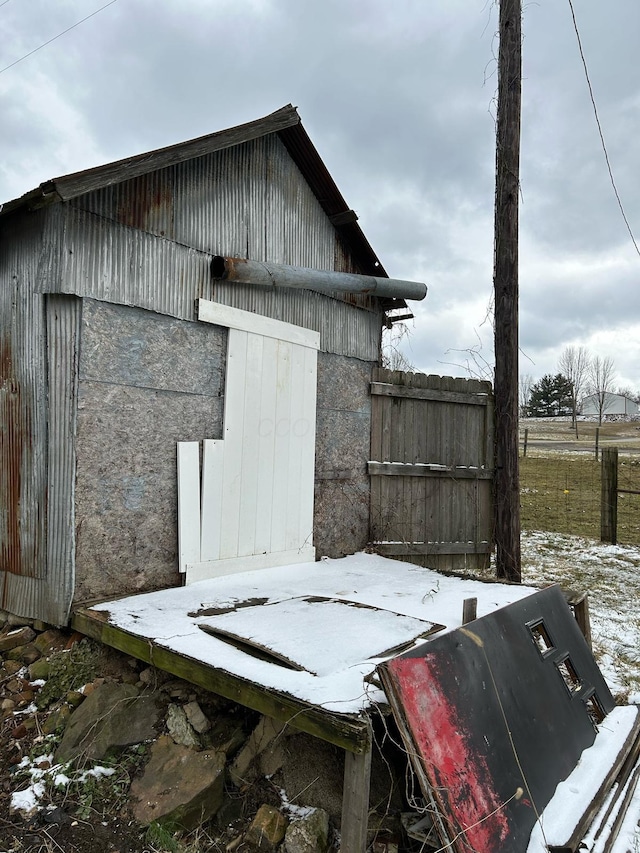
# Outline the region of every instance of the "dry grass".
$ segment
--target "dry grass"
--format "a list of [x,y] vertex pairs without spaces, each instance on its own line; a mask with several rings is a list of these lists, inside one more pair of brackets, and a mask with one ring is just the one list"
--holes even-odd
[[[526,421],[536,427],[535,438],[548,440],[548,447],[531,449],[520,461],[521,511],[523,530],[539,530],[590,537],[597,540],[600,536],[601,488],[601,464],[592,453],[557,451],[553,443],[571,441],[568,422],[556,422]],[[604,435],[600,435],[600,446],[625,446],[625,452],[619,455],[618,488],[640,491],[640,430],[637,422],[625,423],[603,424]],[[624,493],[618,495],[618,542],[622,544],[640,544],[640,495]],[[595,424],[579,424],[580,430],[585,429],[584,444],[589,441],[586,428],[594,430]],[[634,453],[637,443],[638,455]]]

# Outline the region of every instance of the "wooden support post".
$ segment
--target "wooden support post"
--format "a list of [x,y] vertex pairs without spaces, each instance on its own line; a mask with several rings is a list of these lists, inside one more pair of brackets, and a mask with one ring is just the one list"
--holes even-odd
[[573,590],[566,590],[565,595],[567,602],[571,608],[577,623],[590,649],[592,649],[592,640],[590,622],[588,594],[585,592],[577,592]]
[[523,456],[526,457],[527,451],[528,439],[528,435],[529,431],[527,427],[525,430],[524,437]]
[[464,625],[476,619],[477,617],[477,597],[465,599],[463,602],[463,607],[462,624]]
[[613,448],[604,448],[602,452],[601,471],[601,541],[617,544],[617,503],[618,481],[618,447]]
[[369,721],[369,747],[366,751],[359,753],[345,752],[344,781],[341,827],[341,853],[365,853],[367,846],[367,838],[372,748],[372,729]]

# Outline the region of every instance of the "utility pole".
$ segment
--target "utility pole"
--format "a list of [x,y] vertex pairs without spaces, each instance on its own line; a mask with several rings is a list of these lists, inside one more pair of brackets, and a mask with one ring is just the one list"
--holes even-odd
[[494,337],[495,359],[495,507],[494,530],[497,576],[503,580],[521,582],[519,465],[518,456],[518,217],[521,105],[521,0],[499,0],[499,38],[494,251],[494,300],[495,320]]

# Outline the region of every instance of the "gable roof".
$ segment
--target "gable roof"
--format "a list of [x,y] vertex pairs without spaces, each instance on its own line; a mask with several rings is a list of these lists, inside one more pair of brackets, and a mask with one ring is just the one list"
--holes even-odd
[[350,248],[365,274],[389,277],[357,222],[357,215],[350,209],[302,125],[297,109],[290,104],[262,118],[191,140],[82,171],[54,178],[0,207],[0,217],[19,209],[35,209],[50,204],[69,200],[85,194],[214,152],[228,148],[274,133],[278,135],[332,223]]

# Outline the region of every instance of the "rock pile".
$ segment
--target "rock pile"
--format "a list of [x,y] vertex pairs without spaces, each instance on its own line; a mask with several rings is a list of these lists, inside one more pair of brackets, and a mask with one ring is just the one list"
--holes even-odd
[[[0,613],[0,685],[1,707],[0,752],[0,813],[10,814],[13,834],[23,821],[26,832],[45,819],[75,824],[68,791],[73,779],[102,778],[103,792],[119,766],[126,766],[128,776],[114,775],[125,794],[117,798],[117,819],[129,828],[129,850],[151,849],[145,842],[146,827],[164,828],[170,837],[205,827],[215,850],[274,853],[323,853],[338,846],[342,779],[342,757],[339,751],[310,737],[284,729],[273,721],[69,631]],[[101,794],[102,804],[95,817],[96,825],[108,826],[108,794]],[[119,850],[114,841],[100,849],[95,839],[87,850]],[[94,805],[82,816],[91,822]],[[132,846],[131,837],[137,835],[141,846]]]

